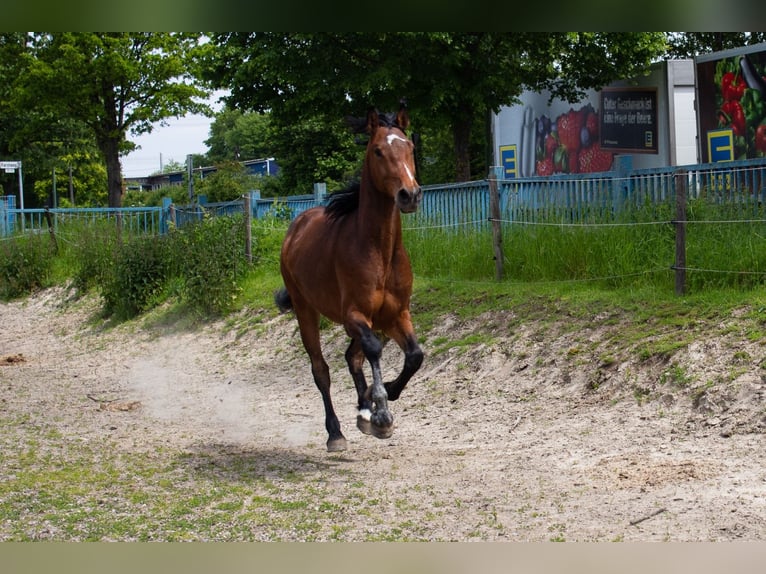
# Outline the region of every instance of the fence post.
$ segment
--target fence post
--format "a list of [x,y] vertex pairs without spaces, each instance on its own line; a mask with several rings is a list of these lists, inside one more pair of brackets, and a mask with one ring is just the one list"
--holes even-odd
[[684,170],[678,170],[674,176],[674,184],[676,196],[676,218],[674,222],[676,230],[675,253],[675,263],[673,267],[675,271],[675,293],[678,297],[684,295],[686,290],[686,266],[685,233],[686,213],[687,191],[687,172]]
[[245,236],[245,252],[247,261],[250,266],[252,263],[252,230],[251,226],[252,210],[252,198],[253,192],[245,193],[243,197],[244,205],[243,203],[244,214]]
[[502,174],[502,167],[495,167],[490,171],[489,178],[489,192],[490,218],[492,226],[493,244],[493,248],[495,264],[495,277],[497,281],[502,281],[504,273],[504,256],[502,246],[502,235],[500,202],[498,181]]
[[629,176],[633,168],[632,156],[628,155],[617,155],[614,159],[612,182],[613,192],[613,215],[616,216],[625,206],[632,195],[632,186]]
[[8,231],[9,226],[8,223],[8,216],[9,212],[6,208],[6,198],[0,196],[0,237],[4,237],[9,234]]
[[317,205],[321,204],[326,194],[326,190],[327,188],[326,183],[322,182],[314,183],[313,189],[314,199]]
[[165,197],[162,200],[162,205],[160,217],[160,227],[159,231],[162,236],[168,233],[168,222],[172,222],[175,227],[175,210],[171,198]]
[[50,237],[54,248],[54,252],[58,254],[58,247],[55,233],[50,210],[49,208],[45,208],[45,215],[48,227]]

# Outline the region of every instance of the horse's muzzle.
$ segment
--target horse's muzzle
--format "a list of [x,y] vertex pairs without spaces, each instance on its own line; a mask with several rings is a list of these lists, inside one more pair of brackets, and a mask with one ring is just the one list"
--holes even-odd
[[419,185],[413,189],[400,189],[396,197],[396,203],[402,213],[409,213],[417,211],[418,208],[422,199],[422,190]]

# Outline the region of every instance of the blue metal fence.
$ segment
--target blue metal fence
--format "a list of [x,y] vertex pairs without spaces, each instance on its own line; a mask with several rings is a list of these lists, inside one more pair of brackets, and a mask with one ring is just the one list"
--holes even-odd
[[[631,169],[629,156],[618,158],[614,171],[595,174],[564,174],[541,178],[497,179],[502,220],[514,223],[550,222],[575,223],[611,222],[631,207],[675,201],[676,174],[684,171],[689,199],[704,199],[736,207],[744,216],[766,208],[766,158],[733,162],[635,170]],[[168,199],[162,207],[107,209],[103,208],[41,209],[16,209],[13,196],[0,199],[0,236],[8,236],[21,230],[47,229],[47,210],[54,226],[76,219],[91,221],[121,217],[123,229],[156,234],[166,233],[169,224],[180,226],[208,215],[230,215],[244,212],[244,201],[208,203],[202,197],[196,205],[175,207]],[[424,186],[423,206],[417,213],[406,217],[404,226],[411,228],[484,226],[490,219],[490,180],[480,180],[466,183]],[[290,218],[325,201],[324,188],[318,184],[313,194],[272,199],[260,198],[258,191],[250,194],[252,217],[263,218],[271,214]]]

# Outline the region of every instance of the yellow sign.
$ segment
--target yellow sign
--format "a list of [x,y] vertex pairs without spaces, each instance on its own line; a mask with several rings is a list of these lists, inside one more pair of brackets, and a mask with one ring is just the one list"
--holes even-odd
[[733,129],[723,129],[711,130],[707,132],[708,156],[711,162],[734,161],[734,140]]
[[517,145],[513,144],[514,145],[506,145],[500,146],[500,154],[504,177],[506,179],[512,179],[518,177],[517,158],[518,158],[517,151]]

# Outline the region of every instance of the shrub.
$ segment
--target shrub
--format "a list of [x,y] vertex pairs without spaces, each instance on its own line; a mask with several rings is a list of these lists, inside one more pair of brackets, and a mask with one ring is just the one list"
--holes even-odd
[[192,308],[207,313],[223,313],[231,308],[240,289],[237,281],[246,270],[244,255],[244,233],[243,216],[238,216],[207,218],[201,221],[185,225],[171,234],[177,266],[182,279],[182,295]]
[[113,315],[120,319],[128,319],[134,317],[156,305],[159,301],[167,280],[170,276],[171,262],[167,237],[137,237],[124,242],[116,250],[111,272],[107,278],[102,289],[102,296],[104,300],[104,311],[106,315]]
[[27,236],[19,236],[12,239],[0,242],[0,298],[7,300],[23,296],[45,285],[52,267],[53,259],[53,250],[48,238],[40,235],[29,235]]
[[113,270],[113,263],[116,256],[117,242],[117,236],[113,223],[108,223],[82,227],[77,234],[77,241],[73,250],[74,268],[72,272],[72,286],[81,294],[95,288],[102,288],[107,282]]
[[209,202],[223,202],[237,200],[248,191],[257,187],[258,178],[250,173],[244,165],[238,162],[229,161],[219,164],[216,171],[205,177],[196,188],[198,195],[206,195]]

